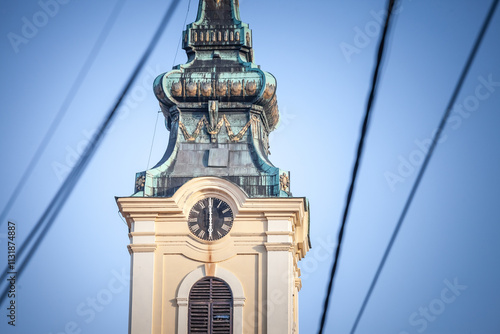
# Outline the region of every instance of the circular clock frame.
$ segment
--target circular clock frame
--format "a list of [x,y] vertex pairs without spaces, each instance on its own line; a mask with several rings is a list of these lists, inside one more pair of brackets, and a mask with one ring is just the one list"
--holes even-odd
[[234,219],[234,216],[230,205],[222,199],[215,197],[207,197],[198,201],[190,210],[188,218],[188,226],[190,231],[195,237],[204,241],[216,241],[222,239],[228,234],[232,227]]

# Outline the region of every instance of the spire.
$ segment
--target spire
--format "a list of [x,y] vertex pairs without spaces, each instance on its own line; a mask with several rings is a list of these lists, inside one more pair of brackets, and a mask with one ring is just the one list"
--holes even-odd
[[242,102],[251,103],[263,107],[263,120],[269,132],[275,129],[279,120],[279,114],[276,95],[276,80],[273,75],[260,69],[254,62],[252,46],[252,32],[246,23],[241,22],[239,12],[239,0],[200,0],[196,21],[188,25],[183,34],[183,47],[186,51],[188,58],[188,63],[176,66],[173,71],[163,74],[157,78],[154,85],[156,94],[168,118],[168,108],[184,102],[206,102],[214,100],[221,102]]
[[228,24],[228,22],[232,22],[234,24],[240,23],[239,6],[239,0],[201,0],[199,3],[198,13],[196,21],[201,22],[206,25],[221,25]]
[[138,174],[139,186],[136,191],[146,196],[171,196],[178,187],[193,177],[204,176],[215,176],[225,178],[240,186],[252,197],[291,197],[289,190],[289,173],[274,166],[269,159],[269,134],[278,126],[279,116],[276,92],[277,88],[277,79],[254,63],[252,44],[252,32],[247,24],[240,21],[239,0],[200,0],[196,21],[188,25],[183,33],[183,45],[188,57],[187,63],[175,66],[172,70],[157,77],[154,83],[154,91],[166,120],[167,127],[170,131],[170,139],[165,155],[153,169]]

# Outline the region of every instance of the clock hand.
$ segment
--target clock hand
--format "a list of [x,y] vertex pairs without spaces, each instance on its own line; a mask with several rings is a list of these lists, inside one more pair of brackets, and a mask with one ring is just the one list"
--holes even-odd
[[209,239],[212,239],[213,228],[212,217],[212,200],[213,199],[209,198],[209,226],[208,230],[209,234]]

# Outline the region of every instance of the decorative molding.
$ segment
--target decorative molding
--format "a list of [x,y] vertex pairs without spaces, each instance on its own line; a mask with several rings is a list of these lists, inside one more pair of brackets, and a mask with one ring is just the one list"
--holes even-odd
[[[191,43],[200,44],[215,43],[224,41],[225,42],[229,41],[236,45],[241,44],[240,33],[238,30],[218,29],[197,29],[191,29]],[[249,41],[251,37],[247,31],[247,46],[251,47]],[[188,43],[187,34],[186,33],[185,42]]]
[[218,135],[223,124],[225,125],[228,135],[229,139],[234,142],[239,142],[243,137],[248,130],[248,129],[252,124],[256,124],[259,120],[257,116],[252,115],[250,121],[235,135],[232,130],[231,125],[225,114],[219,119],[217,124],[214,129],[214,127],[212,127],[204,115],[203,115],[192,134],[189,134],[184,124],[179,120],[179,127],[186,141],[190,142],[194,142],[199,135],[204,126],[206,127],[207,133],[213,136]]
[[195,130],[191,135],[188,133],[186,128],[184,124],[179,119],[179,128],[180,128],[183,135],[186,140],[192,142],[190,141],[195,141],[198,136],[200,132],[203,127],[204,123],[208,123],[204,115],[201,120],[199,122]]
[[247,32],[246,35],[246,40],[247,46],[251,47],[251,37],[249,32]]
[[284,191],[288,193],[290,190],[290,179],[289,175],[286,174],[288,173],[282,173],[282,175],[280,175],[280,190]]
[[235,81],[231,82],[231,89],[230,91],[232,96],[237,96],[241,95],[242,91],[242,82],[238,81]]
[[129,251],[129,253],[144,253],[153,252],[156,250],[157,246],[157,244],[131,244],[127,246]]
[[171,92],[174,97],[182,97],[183,95],[182,83],[180,81],[172,84],[171,88]]
[[294,280],[294,284],[298,291],[300,291],[302,287],[302,280],[299,278],[295,278]]
[[243,307],[245,304],[246,298],[244,297],[233,297],[233,305],[236,307]]
[[289,236],[294,236],[295,234],[294,232],[290,231],[266,231],[265,234],[269,236],[272,235],[279,235],[284,236],[282,235]]
[[[213,101],[209,101],[209,104],[208,111],[210,123],[207,127],[209,132],[211,136],[211,140],[212,142],[216,142],[218,132],[223,124],[215,124],[218,119],[218,112],[219,108],[218,105],[218,101],[212,100]],[[215,129],[219,129],[219,130],[215,131],[213,130]]]
[[130,239],[130,237],[139,236],[153,236],[156,234],[153,232],[130,232],[128,235]]
[[205,270],[206,276],[211,276],[215,277],[216,276],[217,264],[218,263],[205,263]]
[[[189,292],[192,286],[199,280],[209,275],[205,271],[205,266],[201,266],[187,274],[182,281],[179,286],[176,301],[182,300],[189,297]],[[231,288],[233,294],[233,298],[244,302],[246,300],[244,292],[243,286],[238,278],[233,273],[228,270],[221,267],[218,267],[214,277],[220,278],[226,282]]]
[[181,307],[183,306],[186,307],[188,306],[188,298],[178,297],[177,296],[176,302],[177,300],[177,305]]
[[206,97],[210,97],[212,92],[212,86],[211,82],[202,82],[200,91],[202,96]]
[[135,193],[142,191],[144,191],[145,184],[146,178],[146,172],[136,173],[135,189]]
[[264,99],[271,99],[273,96],[275,92],[275,85],[271,84],[267,84],[266,87],[265,91],[264,92],[264,96],[263,94]]
[[186,95],[190,97],[194,97],[197,96],[198,90],[198,83],[194,82],[189,82],[187,83],[186,84]]
[[216,92],[217,96],[221,97],[225,97],[227,95],[227,91],[228,81],[226,80],[222,81],[218,81],[216,85]]
[[256,94],[257,90],[257,83],[254,81],[248,81],[246,84],[246,88],[245,86],[246,91],[245,91],[247,96],[252,96]]
[[247,131],[251,124],[259,121],[257,117],[254,115],[252,115],[250,121],[247,122],[247,123],[240,131],[237,135],[234,135],[233,130],[232,132],[231,126],[225,115],[223,115],[224,122],[228,133],[228,135],[231,141],[235,142],[239,142]]
[[288,243],[265,243],[266,250],[270,252],[271,251],[282,251],[293,252],[294,248],[293,244],[286,242]]
[[[195,81],[183,79],[179,79],[179,81],[173,82],[170,87],[170,93],[174,98],[193,97],[205,98],[216,97],[227,97],[229,91],[231,96],[247,96],[249,97],[256,96],[259,90],[260,80],[250,80],[245,82],[245,80],[221,80]],[[270,97],[274,94],[274,85],[272,89],[268,83],[266,90],[267,94],[271,94]],[[183,89],[183,84],[184,82],[185,89]]]

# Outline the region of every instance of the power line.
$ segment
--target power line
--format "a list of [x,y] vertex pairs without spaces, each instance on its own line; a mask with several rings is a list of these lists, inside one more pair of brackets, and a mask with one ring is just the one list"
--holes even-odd
[[[186,13],[185,18],[182,29],[184,30],[186,26],[186,21],[187,23],[188,16],[190,9],[191,4],[191,0],[189,0],[187,8],[187,12]],[[180,46],[182,38],[182,34],[179,39],[178,44],[176,50],[176,51],[173,62],[172,67],[176,66],[175,65],[176,60]]]
[[[161,113],[161,111],[159,111],[156,118],[154,130],[153,134],[151,147],[147,165],[147,169],[149,169],[152,152],[154,144],[159,116],[159,113]],[[191,0],[189,0],[183,25],[182,29],[186,28],[186,24],[188,17],[188,16],[190,9],[191,4]],[[179,38],[179,39],[175,55],[173,60],[172,67],[174,67],[182,39],[182,34]]]
[[322,334],[326,321],[330,297],[338,263],[347,219],[353,194],[364,146],[365,138],[367,133],[369,120],[371,111],[375,97],[378,84],[378,80],[381,70],[385,46],[392,14],[395,3],[396,0],[388,0],[388,6],[387,15],[382,36],[379,45],[375,69],[373,75],[371,89],[368,100],[360,137],[357,152],[355,163],[353,168],[351,181],[347,196],[347,198],[341,225],[338,236],[338,242],[334,259],[332,266],[330,277],[323,308],[323,312],[320,325],[319,334]]
[[362,316],[383,268],[404,220],[418,188],[444,128],[458,96],[475,57],[498,4],[498,0],[494,0],[492,4],[471,52],[448,104],[428,152],[403,209],[399,219],[376,272],[364,301],[355,321],[350,333],[354,334]]
[[126,0],[119,0],[116,4],[97,39],[92,49],[69,91],[60,109],[53,120],[36,151],[16,186],[0,215],[0,226],[5,219],[6,216],[15,203],[22,190],[25,186],[27,181],[31,175],[65,115],[77,94],[104,43],[116,21],[121,10]]
[[154,144],[156,133],[158,120],[160,115],[161,111],[158,111],[156,119],[154,128],[152,141],[151,145],[150,152],[147,165],[147,169],[149,169],[152,152]]
[[[24,261],[21,259],[17,267],[17,275],[18,279],[22,274],[53,224],[59,213],[91,159],[95,153],[113,119],[121,103],[125,97],[153,51],[174,12],[180,0],[172,0],[170,5],[151,41],[127,82],[116,102],[114,106],[107,114],[103,122],[73,169],[64,182],[39,220],[36,226],[44,226],[37,238],[28,238],[27,242],[32,244]],[[0,297],[0,305],[7,296],[8,285]],[[5,281],[8,271],[8,266],[2,274],[2,282]],[[19,251],[24,251],[26,245]]]

